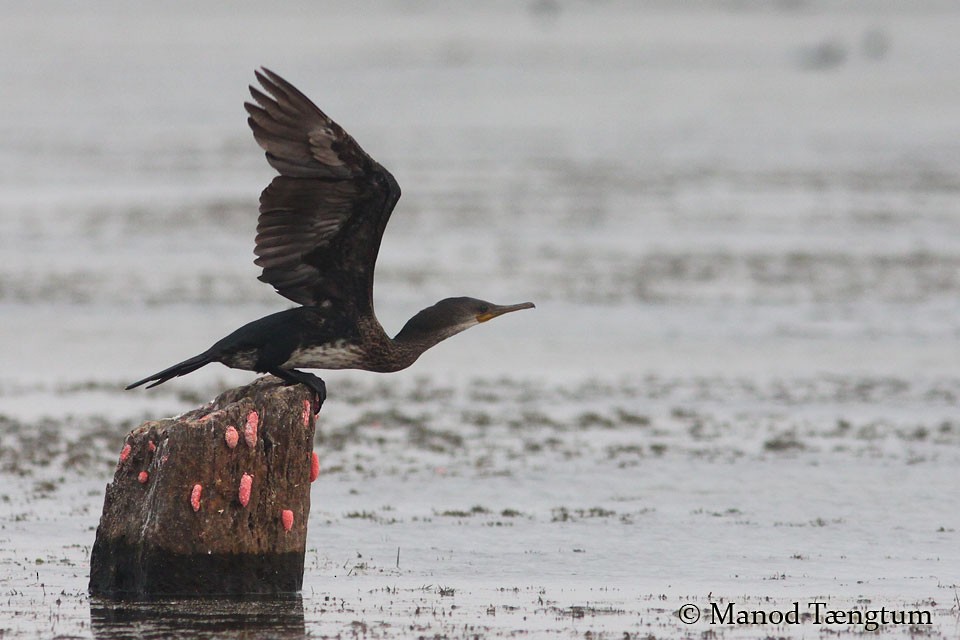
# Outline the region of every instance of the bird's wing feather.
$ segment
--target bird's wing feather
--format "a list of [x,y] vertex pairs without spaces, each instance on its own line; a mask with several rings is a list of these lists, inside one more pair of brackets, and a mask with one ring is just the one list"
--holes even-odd
[[300,304],[313,305],[336,301],[341,307],[352,304],[358,314],[372,310],[373,272],[383,232],[400,192],[394,177],[365,153],[350,135],[329,118],[298,90],[273,72],[265,69],[255,74],[268,95],[251,86],[250,91],[257,104],[246,103],[249,124],[269,163],[280,173],[261,194],[255,252],[257,265],[264,268],[259,280],[269,283],[282,295]]

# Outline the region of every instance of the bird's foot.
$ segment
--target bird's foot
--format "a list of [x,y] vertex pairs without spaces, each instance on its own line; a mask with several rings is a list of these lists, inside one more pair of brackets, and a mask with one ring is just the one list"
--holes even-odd
[[316,403],[313,411],[315,415],[319,413],[321,408],[327,397],[325,383],[322,379],[315,375],[294,369],[275,369],[268,372],[273,375],[280,378],[284,381],[284,385],[303,384],[313,391],[316,397]]

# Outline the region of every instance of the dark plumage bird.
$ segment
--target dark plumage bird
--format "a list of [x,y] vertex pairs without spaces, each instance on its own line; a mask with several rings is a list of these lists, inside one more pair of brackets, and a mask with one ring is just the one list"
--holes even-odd
[[499,305],[468,297],[446,298],[414,315],[394,338],[389,338],[374,314],[372,294],[375,263],[385,227],[401,191],[393,176],[359,147],[354,139],[287,81],[265,68],[254,73],[267,93],[249,87],[256,104],[244,103],[254,138],[266,152],[267,161],[280,173],[261,194],[254,263],[263,268],[259,280],[271,284],[279,294],[303,306],[266,316],[239,328],[202,353],[125,387],[131,389],[151,381],[150,388],[216,361],[233,368],[272,374],[288,382],[305,384],[318,394],[317,411],[327,395],[323,379],[297,369],[359,369],[387,373],[409,367],[425,350],[466,329],[506,313],[535,306],[531,303]]

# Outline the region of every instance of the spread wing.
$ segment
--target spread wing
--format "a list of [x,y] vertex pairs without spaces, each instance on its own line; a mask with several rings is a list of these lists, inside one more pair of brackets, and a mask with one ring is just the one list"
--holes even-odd
[[259,279],[272,285],[282,295],[302,305],[336,304],[362,313],[371,312],[374,268],[382,236],[390,215],[401,193],[393,176],[363,151],[353,138],[329,118],[302,93],[278,75],[264,68],[255,73],[266,94],[251,85],[250,92],[257,104],[245,103],[249,124],[269,163],[280,173],[261,194],[254,262],[263,269]]

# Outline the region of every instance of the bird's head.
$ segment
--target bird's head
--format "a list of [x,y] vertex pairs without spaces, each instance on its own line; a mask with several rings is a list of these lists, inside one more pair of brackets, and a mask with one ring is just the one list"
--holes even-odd
[[530,302],[511,305],[499,305],[469,297],[457,297],[443,299],[432,306],[422,310],[410,319],[396,337],[397,341],[408,341],[422,343],[427,343],[431,346],[466,329],[507,313],[524,309],[534,308],[534,304]]

